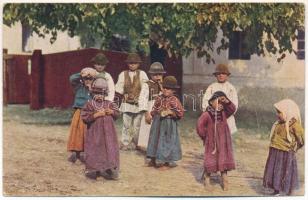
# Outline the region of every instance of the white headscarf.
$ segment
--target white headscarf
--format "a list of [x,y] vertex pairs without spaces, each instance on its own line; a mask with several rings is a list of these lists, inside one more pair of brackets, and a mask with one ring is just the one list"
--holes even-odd
[[[284,99],[274,104],[274,107],[282,113],[284,118],[286,122],[285,124],[286,128],[287,136],[288,141],[292,142],[292,139],[289,132],[289,123],[292,118],[296,119],[301,125],[301,120],[300,111],[298,106],[293,100],[289,99]],[[271,131],[271,136],[269,137],[272,137],[274,129],[274,126],[279,122],[277,121],[274,125]]]

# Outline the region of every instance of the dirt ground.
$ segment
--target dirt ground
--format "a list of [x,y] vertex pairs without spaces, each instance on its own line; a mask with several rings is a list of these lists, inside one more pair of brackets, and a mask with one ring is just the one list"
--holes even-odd
[[[259,138],[251,134],[244,134],[246,130],[240,129],[234,140],[234,153],[236,161],[236,170],[228,172],[230,185],[228,191],[223,191],[219,184],[220,180],[218,174],[213,174],[211,181],[213,187],[212,191],[205,190],[200,178],[202,171],[202,158],[203,146],[197,136],[181,138],[183,154],[183,159],[178,162],[178,167],[161,171],[144,165],[144,155],[139,152],[120,152],[120,179],[116,181],[108,181],[100,177],[97,181],[87,179],[84,175],[84,166],[79,161],[73,165],[67,161],[66,143],[69,125],[34,125],[24,124],[14,120],[6,119],[3,123],[3,196],[10,196],[262,196],[269,195],[270,191],[262,188],[262,178],[268,151],[268,141]],[[300,180],[300,189],[293,194],[297,195],[304,195],[304,152],[302,148],[297,155]]]

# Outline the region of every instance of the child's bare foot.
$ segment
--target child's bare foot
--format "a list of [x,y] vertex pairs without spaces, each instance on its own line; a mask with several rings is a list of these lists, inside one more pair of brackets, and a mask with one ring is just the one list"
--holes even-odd
[[158,168],[158,170],[164,171],[165,170],[169,169],[169,168],[165,162],[156,160],[155,165],[156,168]]
[[76,152],[72,152],[72,153],[68,159],[69,162],[75,163],[77,160],[77,156]]
[[79,160],[83,163],[85,163],[85,156],[84,152],[81,152],[78,158],[79,158]]
[[145,165],[149,167],[154,167],[155,165],[155,160],[153,159],[147,159],[149,158],[145,159]]
[[280,196],[280,194],[278,190],[274,190],[274,192],[270,195],[279,196]]
[[289,191],[287,194],[288,196],[292,196],[293,195],[293,191]]
[[170,168],[173,168],[177,166],[177,164],[176,163],[172,161],[173,162],[169,162],[168,165]]
[[204,179],[204,183],[205,189],[210,190],[212,189],[212,187],[210,183],[210,174],[208,173],[209,174],[205,174]]
[[159,168],[164,166],[164,162],[156,160],[155,167]]
[[158,167],[158,170],[163,171],[170,169],[168,166],[162,165],[164,166]]
[[85,176],[90,179],[96,180],[97,178],[97,172],[95,171],[89,171],[85,173]]

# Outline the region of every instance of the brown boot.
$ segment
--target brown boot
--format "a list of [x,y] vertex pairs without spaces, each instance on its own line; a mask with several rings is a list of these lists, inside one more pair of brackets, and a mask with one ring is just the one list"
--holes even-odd
[[227,172],[225,171],[223,172],[221,172],[222,182],[222,187],[224,191],[227,191],[228,189],[228,181]]

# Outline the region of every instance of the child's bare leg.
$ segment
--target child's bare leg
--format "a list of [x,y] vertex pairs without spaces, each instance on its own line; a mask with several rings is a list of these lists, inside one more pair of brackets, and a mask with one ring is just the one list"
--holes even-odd
[[222,186],[223,190],[227,191],[228,189],[228,182],[227,171],[222,171],[221,174],[222,182]]

